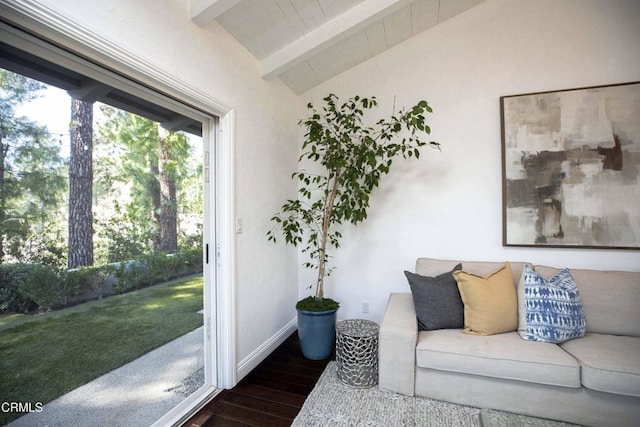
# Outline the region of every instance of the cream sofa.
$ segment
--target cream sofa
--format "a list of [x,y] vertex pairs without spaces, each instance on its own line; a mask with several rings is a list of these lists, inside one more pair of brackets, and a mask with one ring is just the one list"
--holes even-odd
[[[611,272],[591,270],[569,269],[579,290],[586,320],[586,333],[584,337],[557,344],[526,341],[516,331],[486,336],[468,335],[457,329],[419,331],[411,293],[394,293],[390,296],[380,328],[379,388],[407,395],[414,395],[482,408],[488,408],[585,425],[610,426],[640,426],[640,272]],[[453,269],[460,261],[419,258],[416,265],[416,273],[423,276],[435,276]],[[498,269],[503,263],[477,262],[461,262],[464,270]],[[521,288],[520,278],[525,263],[510,263],[515,287]],[[534,265],[536,271],[548,279],[557,269]],[[519,322],[523,322],[523,290],[518,288]]]

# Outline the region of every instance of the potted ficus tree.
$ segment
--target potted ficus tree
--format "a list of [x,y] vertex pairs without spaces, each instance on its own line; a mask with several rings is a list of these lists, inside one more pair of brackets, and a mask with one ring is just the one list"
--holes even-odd
[[[365,111],[377,106],[376,98],[354,97],[339,105],[337,96],[332,94],[325,98],[321,111],[309,103],[310,116],[298,122],[306,131],[299,161],[300,169],[291,176],[299,182],[299,198],[286,201],[272,220],[274,228],[267,233],[267,238],[275,243],[277,234],[282,235],[288,245],[300,246],[309,259],[305,267],[317,270],[315,294],[301,300],[295,305],[298,312],[298,332],[303,353],[307,358],[319,360],[329,357],[333,349],[335,334],[335,321],[339,303],[324,296],[324,281],[333,271],[327,265],[330,258],[329,248],[339,248],[341,237],[340,228],[344,223],[358,224],[366,219],[371,192],[379,185],[382,176],[388,174],[393,161],[398,158],[419,157],[421,147],[428,145],[434,148],[439,147],[439,143],[422,141],[422,137],[431,132],[424,115],[433,111],[426,101],[421,101],[412,107],[395,112],[388,118],[379,120],[372,126],[364,125]],[[311,170],[303,169],[306,164]]]

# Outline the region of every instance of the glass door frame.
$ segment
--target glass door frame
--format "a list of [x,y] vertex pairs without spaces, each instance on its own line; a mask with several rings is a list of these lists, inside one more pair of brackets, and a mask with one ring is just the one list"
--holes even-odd
[[232,107],[205,94],[176,77],[151,67],[137,56],[102,38],[57,12],[39,3],[29,0],[0,0],[0,32],[3,42],[109,84],[122,85],[143,95],[151,97],[154,102],[179,108],[181,113],[201,121],[203,125],[203,150],[204,222],[203,237],[204,279],[205,385],[158,421],[155,425],[174,425],[186,419],[215,396],[220,389],[234,387],[237,374],[235,330],[235,245],[234,218],[234,131],[235,113]]

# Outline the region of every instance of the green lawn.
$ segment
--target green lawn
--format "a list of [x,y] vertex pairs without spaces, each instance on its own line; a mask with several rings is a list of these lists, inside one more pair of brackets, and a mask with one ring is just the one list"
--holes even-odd
[[[48,402],[108,372],[129,362],[170,341],[195,329],[203,324],[203,316],[197,312],[203,308],[203,276],[192,276],[140,290],[41,315],[10,315],[0,316],[0,402]],[[21,415],[0,412],[0,426]]]

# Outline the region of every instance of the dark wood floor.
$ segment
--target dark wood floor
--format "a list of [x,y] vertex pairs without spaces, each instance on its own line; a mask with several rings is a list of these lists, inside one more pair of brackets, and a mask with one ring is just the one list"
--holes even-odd
[[280,426],[290,426],[329,361],[335,359],[334,355],[324,361],[312,361],[304,358],[299,348],[297,333],[295,333],[248,375],[233,389],[223,391],[200,411],[185,423],[182,427],[235,426],[257,426],[261,427]]

